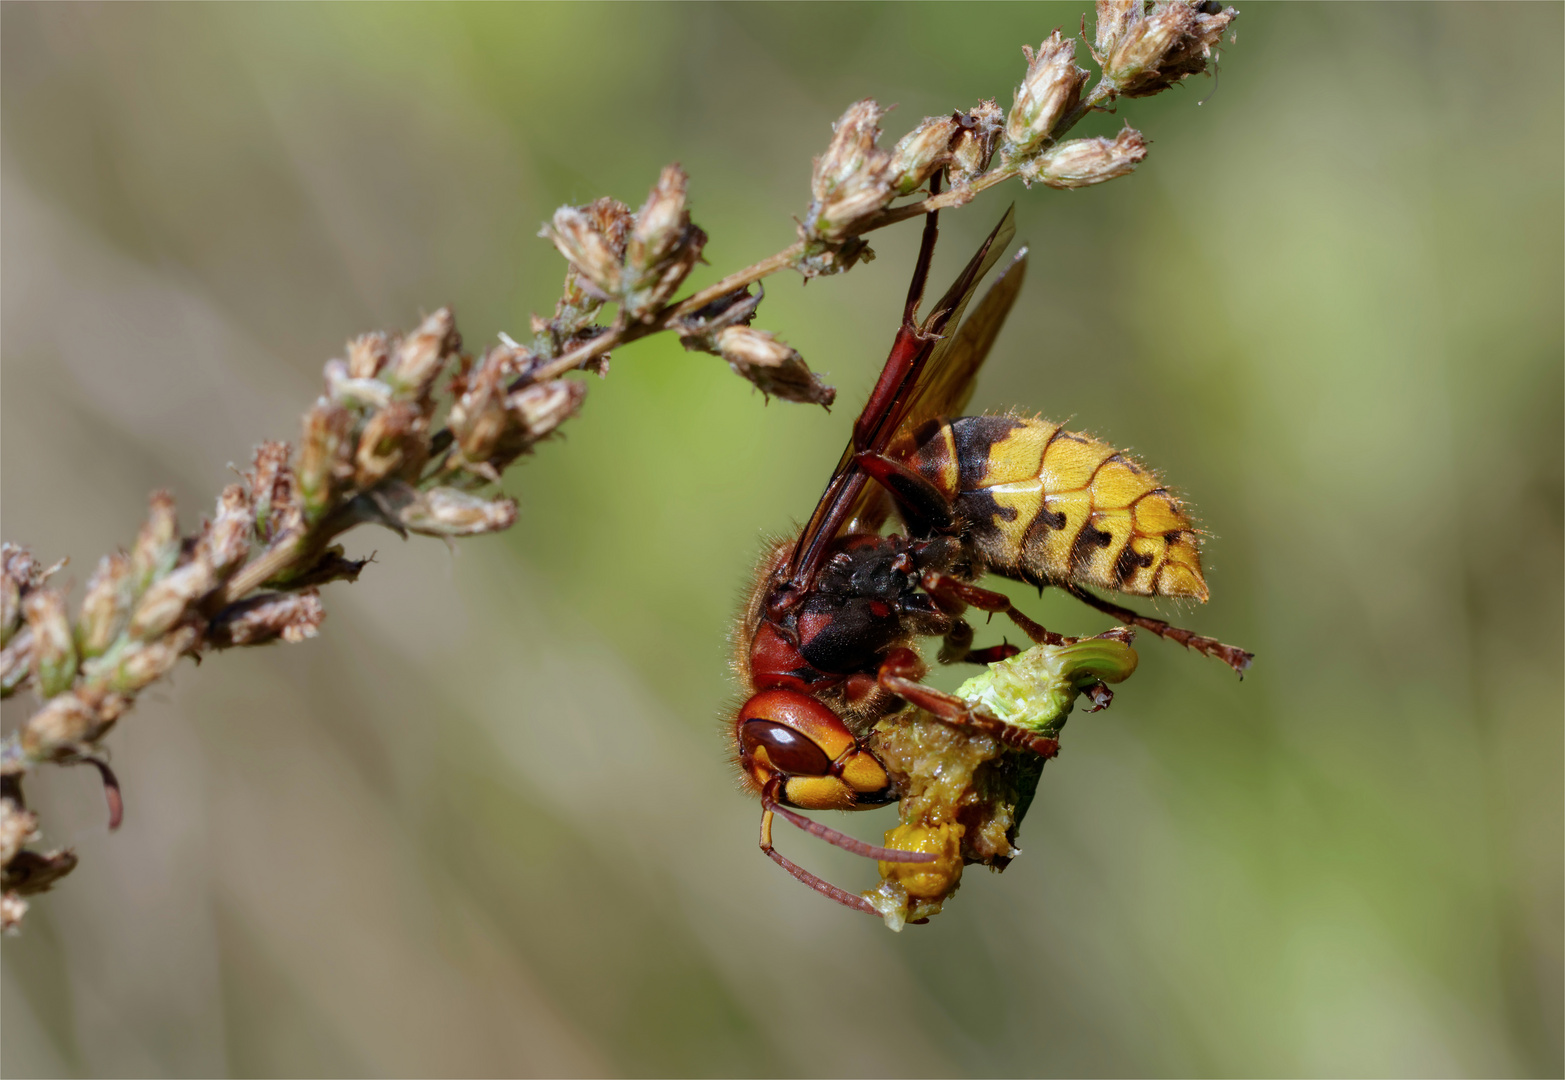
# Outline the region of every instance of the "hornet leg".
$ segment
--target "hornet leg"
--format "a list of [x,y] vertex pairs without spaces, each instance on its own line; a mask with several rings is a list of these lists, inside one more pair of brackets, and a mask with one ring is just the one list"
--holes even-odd
[[1170,624],[1165,621],[1141,615],[1104,599],[1072,583],[1057,583],[1067,592],[1082,602],[1126,624],[1144,629],[1227,664],[1242,677],[1252,661],[1255,654],[1242,649]]
[[898,648],[891,651],[881,663],[878,675],[880,685],[910,703],[929,712],[941,720],[952,725],[974,727],[997,738],[1004,744],[1033,752],[1046,759],[1054,757],[1058,752],[1058,740],[1038,735],[1024,728],[1007,723],[981,710],[974,708],[962,699],[927,686],[917,680],[924,673],[917,657],[910,649]]

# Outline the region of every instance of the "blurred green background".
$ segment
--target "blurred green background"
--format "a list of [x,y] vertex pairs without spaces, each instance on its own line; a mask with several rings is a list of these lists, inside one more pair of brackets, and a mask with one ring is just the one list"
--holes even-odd
[[[349,549],[378,556],[358,585],[331,587],[321,639],[185,665],[110,738],[129,813],[112,837],[91,770],[42,772],[28,786],[52,842],[76,846],[82,865],[3,946],[5,1075],[1560,1075],[1562,1071],[1562,6],[1247,6],[1220,72],[1081,128],[1107,134],[1129,119],[1154,142],[1134,177],[1074,194],[1011,185],[945,217],[939,286],[1013,198],[1032,277],[982,381],[974,408],[1027,407],[1133,448],[1189,493],[1207,528],[1211,605],[1167,612],[1259,653],[1250,679],[1143,636],[1141,670],[1105,714],[1074,718],[1022,833],[1026,853],[1002,878],[975,871],[944,915],[897,936],[800,888],[756,851],[757,807],[734,790],[718,725],[732,699],[724,635],[760,540],[807,515],[890,342],[916,237],[913,225],[877,235],[878,260],[835,280],[773,279],[757,324],[781,333],[841,390],[834,413],[764,401],[717,362],[660,337],[622,350],[577,421],[506,479],[523,512],[511,532],[454,546],[360,532]],[[190,525],[261,438],[294,436],[324,361],[360,330],[402,328],[447,302],[475,347],[553,307],[563,264],[535,231],[556,205],[611,194],[637,206],[663,163],[683,162],[714,278],[788,244],[831,121],[858,96],[899,103],[887,133],[1016,86],[1023,44],[1077,24],[1087,5],[7,5],[3,9],[3,532],[84,581],[99,554],[132,539],[151,487],[171,486]],[[874,867],[787,830],[781,847],[837,882],[867,888]],[[1025,602],[1051,626],[1088,633],[1105,620],[1053,597]],[[845,823],[871,838],[892,818],[884,811]]]

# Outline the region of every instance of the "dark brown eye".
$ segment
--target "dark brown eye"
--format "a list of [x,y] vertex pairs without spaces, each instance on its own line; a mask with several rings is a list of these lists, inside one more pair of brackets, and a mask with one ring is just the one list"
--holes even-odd
[[745,722],[740,729],[740,742],[747,758],[758,748],[764,748],[768,759],[774,769],[783,774],[802,776],[824,776],[830,773],[831,761],[817,744],[786,726],[769,721],[751,719]]

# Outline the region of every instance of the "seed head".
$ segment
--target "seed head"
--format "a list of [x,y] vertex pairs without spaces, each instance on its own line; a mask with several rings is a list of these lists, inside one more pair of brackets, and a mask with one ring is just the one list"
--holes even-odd
[[373,414],[366,425],[358,443],[355,459],[354,485],[361,489],[370,488],[387,477],[421,462],[425,443],[423,437],[428,425],[419,407],[411,402],[397,402]]
[[1143,16],[1145,5],[1144,0],[1097,0],[1096,6],[1094,44],[1092,50],[1093,55],[1100,65],[1104,65],[1128,27]]
[[22,623],[21,599],[24,593],[37,583],[39,567],[26,549],[7,542],[0,546],[0,644],[5,644]]
[[854,227],[886,206],[894,196],[890,180],[891,155],[875,146],[880,133],[879,122],[885,111],[870,98],[852,104],[834,126],[835,134],[825,153],[816,159],[811,182],[812,200],[804,224],[808,238],[839,242],[848,237]]
[[957,135],[952,148],[952,160],[947,172],[953,187],[961,186],[980,176],[988,169],[1003,123],[1003,114],[993,99],[987,99],[980,102],[962,121],[963,130]]
[[347,375],[354,379],[374,379],[390,360],[390,343],[385,333],[375,332],[361,335],[347,344]]
[[438,487],[422,493],[399,510],[400,523],[411,532],[437,536],[465,536],[503,530],[515,522],[517,503],[509,498],[490,500],[454,488]]
[[905,195],[913,192],[950,159],[950,144],[959,127],[957,120],[950,116],[928,118],[897,142],[892,151],[888,172],[889,182],[896,195]]
[[31,589],[22,600],[24,616],[32,638],[32,666],[38,692],[43,698],[51,698],[68,690],[75,678],[78,658],[63,595],[52,588]]
[[249,497],[243,485],[236,483],[226,486],[219,497],[213,522],[202,538],[199,558],[209,562],[218,578],[224,578],[242,564],[248,555],[250,539],[254,524],[254,516]]
[[551,240],[580,276],[584,285],[601,301],[619,296],[623,289],[623,263],[626,247],[626,236],[631,218],[628,207],[612,199],[600,199],[584,207],[562,206],[556,211],[550,224],[545,225],[540,235]]
[[355,447],[351,438],[354,424],[353,414],[344,406],[322,397],[306,416],[297,469],[297,482],[305,521],[315,522],[331,507],[336,496],[353,476],[352,456]]
[[82,657],[93,657],[103,653],[124,628],[132,599],[133,568],[131,557],[122,552],[103,557],[88,583],[77,627],[77,640]]
[[149,586],[153,579],[167,573],[174,565],[179,555],[180,547],[177,521],[173,497],[169,492],[160,490],[151,494],[149,516],[139,533],[132,550],[133,572],[133,590],[138,596]]
[[529,445],[547,436],[566,420],[575,415],[583,403],[587,390],[586,384],[578,380],[556,379],[550,381],[525,387],[506,397],[506,408],[519,426]]
[[806,365],[799,353],[769,332],[735,324],[722,330],[715,336],[718,349],[731,368],[768,396],[775,396],[789,401],[818,404],[827,407],[834,401],[835,391],[823,383]]
[[691,221],[685,200],[689,177],[677,163],[664,168],[635,219],[626,248],[627,264],[637,273],[644,273],[662,262],[675,252],[683,242]]
[[256,450],[249,480],[254,511],[255,533],[258,540],[264,543],[303,529],[302,509],[297,498],[295,476],[288,462],[292,451],[286,442],[263,442]]
[[1005,127],[1004,153],[1012,159],[1033,154],[1049,137],[1056,123],[1079,103],[1082,89],[1090,73],[1074,64],[1076,42],[1074,38],[1064,38],[1058,30],[1041,43],[1036,53],[1026,46],[1022,46],[1028,61],[1028,70],[1023,82],[1017,90]]
[[317,636],[319,627],[324,618],[324,609],[317,589],[311,588],[296,592],[264,594],[230,606],[213,618],[207,637],[217,647],[256,645],[279,639],[293,644]]
[[1205,71],[1211,51],[1238,13],[1234,8],[1222,8],[1208,14],[1206,3],[1193,3],[1188,0],[1161,0],[1144,16],[1129,19],[1119,30],[1104,65],[1104,75],[1119,94],[1132,97],[1148,96],[1159,92],[1190,75]]
[[62,693],[52,698],[26,721],[21,730],[19,739],[23,752],[34,761],[43,760],[65,751],[71,751],[98,738],[109,725],[77,695]]
[[197,558],[160,578],[149,587],[134,610],[129,627],[131,637],[139,641],[147,641],[163,635],[182,618],[190,606],[203,597],[218,583],[212,565],[203,558]]
[[17,691],[26,681],[32,672],[32,633],[24,627],[12,636],[0,651],[0,697],[8,696]]
[[505,344],[489,348],[469,377],[447,419],[447,423],[465,459],[471,463],[489,460],[509,425],[503,401],[505,383],[517,374],[519,350]]
[[1130,173],[1146,155],[1146,143],[1140,132],[1126,126],[1113,141],[1103,137],[1072,140],[1050,150],[1024,165],[1021,174],[1027,184],[1038,181],[1055,188],[1079,188],[1104,182]]
[[38,818],[36,814],[25,809],[9,798],[0,799],[0,865],[9,864],[26,844],[37,838]]
[[183,654],[192,649],[199,637],[196,627],[186,626],[155,641],[133,643],[120,654],[107,654],[104,659],[114,659],[114,663],[101,673],[95,672],[95,682],[109,691],[130,696],[167,674]]
[[365,410],[383,407],[391,400],[393,390],[388,384],[378,379],[351,377],[351,364],[338,358],[327,362],[324,369],[328,395],[332,400],[356,409]]
[[385,373],[384,379],[396,394],[405,400],[424,401],[448,359],[459,352],[461,341],[456,331],[453,314],[449,308],[442,308],[426,318],[418,328],[399,342],[393,361]]

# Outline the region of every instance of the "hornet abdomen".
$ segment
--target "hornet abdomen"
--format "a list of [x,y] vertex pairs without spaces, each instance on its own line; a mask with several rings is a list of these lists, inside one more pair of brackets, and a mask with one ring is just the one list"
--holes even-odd
[[950,499],[965,523],[967,540],[985,558],[990,572],[1036,584],[1075,582],[1143,596],[1191,597],[1205,603],[1208,593],[1200,565],[1198,535],[1179,501],[1150,470],[1104,442],[1044,420],[1009,416],[983,416],[930,421],[914,435],[914,449],[904,460]]

